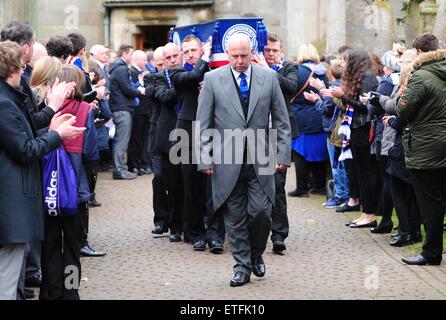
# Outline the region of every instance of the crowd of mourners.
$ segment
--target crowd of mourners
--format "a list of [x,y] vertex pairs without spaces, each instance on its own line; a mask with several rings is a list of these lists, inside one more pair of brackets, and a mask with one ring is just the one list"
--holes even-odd
[[[116,51],[99,43],[88,47],[86,37],[78,33],[51,37],[48,41],[37,42],[32,28],[27,22],[13,22],[1,29],[0,56],[0,190],[0,299],[25,299],[34,296],[31,287],[40,287],[40,299],[78,299],[82,257],[100,257],[106,254],[92,248],[88,242],[89,210],[102,205],[96,197],[95,188],[99,172],[111,171],[114,180],[130,180],[152,173],[153,234],[169,233],[169,242],[190,242],[193,251],[224,252],[225,218],[221,211],[213,208],[211,178],[198,170],[192,159],[193,123],[196,119],[198,101],[205,74],[210,71],[211,48],[193,35],[184,38],[180,46],[172,43],[145,52],[124,44]],[[422,251],[417,257],[402,259],[408,265],[439,265],[442,259],[446,186],[446,49],[435,35],[426,33],[415,39],[411,49],[398,44],[380,57],[361,48],[342,46],[336,54],[320,55],[312,44],[301,46],[296,57],[285,57],[282,39],[270,32],[264,53],[255,55],[253,64],[276,71],[289,114],[292,139],[291,145],[295,174],[295,188],[287,197],[308,197],[312,195],[328,195],[324,207],[341,212],[360,212],[360,217],[345,224],[350,229],[369,228],[372,233],[390,233],[395,229],[389,240],[389,245],[400,247],[424,241]],[[76,214],[51,216],[44,209],[42,166],[44,156],[62,146],[76,174],[78,201]],[[276,198],[271,215],[271,240],[274,253],[286,251],[285,241],[290,230],[287,211],[286,172],[278,170],[275,175]],[[172,144],[168,136],[176,129],[182,129],[189,133],[190,158],[176,164],[168,157]],[[78,275],[72,286],[67,286],[67,279],[73,275],[66,269],[74,266]],[[392,213],[396,212],[398,224],[393,224]],[[421,229],[424,224],[426,238],[422,237]]]

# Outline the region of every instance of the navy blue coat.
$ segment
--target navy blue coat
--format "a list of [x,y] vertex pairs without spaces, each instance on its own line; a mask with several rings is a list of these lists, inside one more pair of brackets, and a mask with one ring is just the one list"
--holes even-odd
[[4,79],[0,79],[0,127],[2,131],[0,138],[0,232],[0,244],[25,243],[43,240],[43,209],[41,161],[44,155],[60,146],[62,142],[57,132],[49,132],[39,137],[36,136],[37,129],[34,124],[33,117],[27,106],[28,96],[5,83]]
[[140,97],[140,92],[132,86],[130,71],[127,65],[123,60],[119,58],[110,66],[110,94],[109,105],[112,112],[123,111],[127,111],[133,113],[138,106],[135,98]]

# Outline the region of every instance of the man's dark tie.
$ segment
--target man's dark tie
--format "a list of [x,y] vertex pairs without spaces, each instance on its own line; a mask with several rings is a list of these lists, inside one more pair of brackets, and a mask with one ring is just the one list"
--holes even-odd
[[249,89],[247,81],[247,77],[246,74],[242,73],[239,76],[241,80],[240,85],[240,89],[243,99],[246,105],[248,103],[249,93]]

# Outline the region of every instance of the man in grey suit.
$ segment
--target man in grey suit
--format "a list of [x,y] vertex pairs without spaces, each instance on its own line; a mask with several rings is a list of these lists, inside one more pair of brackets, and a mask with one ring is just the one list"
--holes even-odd
[[[275,72],[251,64],[252,54],[251,40],[245,35],[237,34],[229,38],[227,52],[230,64],[205,75],[203,88],[200,93],[197,115],[200,137],[195,137],[200,150],[198,170],[212,177],[213,198],[214,210],[223,210],[230,249],[236,262],[234,269],[235,276],[229,284],[234,287],[241,286],[249,282],[251,272],[258,277],[265,276],[265,266],[262,255],[266,247],[271,225],[271,209],[275,199],[274,173],[276,169],[285,171],[291,162],[291,151],[290,124],[286,104]],[[266,162],[261,159],[259,153],[269,150],[269,154],[267,159],[269,170],[262,167]],[[278,138],[272,143],[267,140],[272,137]],[[273,130],[268,133],[271,124]],[[207,157],[212,152],[212,159]],[[230,131],[232,136],[227,136]]]

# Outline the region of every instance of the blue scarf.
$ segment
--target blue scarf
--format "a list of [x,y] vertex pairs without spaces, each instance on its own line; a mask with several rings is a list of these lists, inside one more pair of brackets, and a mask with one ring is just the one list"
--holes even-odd
[[281,70],[283,67],[283,65],[281,64],[277,65],[275,65],[270,67],[271,69],[277,72]]

